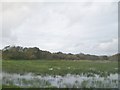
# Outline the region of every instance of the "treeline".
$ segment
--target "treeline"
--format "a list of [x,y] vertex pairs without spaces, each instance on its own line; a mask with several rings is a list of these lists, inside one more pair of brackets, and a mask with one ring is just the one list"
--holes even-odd
[[68,53],[70,54],[62,53],[63,52],[52,53],[48,51],[43,51],[36,47],[28,48],[25,47],[25,48],[18,46],[6,46],[5,48],[1,50],[2,52],[2,59],[4,60],[8,59],[23,60],[35,60],[39,59],[38,60],[42,59],[55,60],[111,60],[115,59],[116,61],[116,58],[117,54],[109,57],[107,56],[99,56],[87,54],[79,53],[81,54],[74,54]]
[[0,50],[0,60],[2,60],[2,50]]

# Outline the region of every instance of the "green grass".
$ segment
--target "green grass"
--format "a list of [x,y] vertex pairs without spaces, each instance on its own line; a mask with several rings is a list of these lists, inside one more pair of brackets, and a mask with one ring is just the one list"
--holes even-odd
[[21,87],[10,85],[2,85],[2,88],[19,88]]
[[[25,87],[18,86],[12,85],[2,85],[2,88],[27,88]],[[47,86],[47,88],[55,88],[57,87],[51,86]],[[36,88],[34,87],[26,87],[29,88]]]
[[2,71],[2,60],[0,60],[0,71]]
[[[63,60],[50,60],[52,61],[48,60],[3,60],[2,63],[2,68],[3,72],[14,73],[20,73],[22,74],[30,72],[37,74],[46,75],[44,74],[57,75],[64,75],[68,73],[75,74],[86,73],[90,72],[98,74],[101,73],[114,73],[118,72],[118,70],[114,68],[118,68],[118,62],[108,61],[94,61],[84,60],[74,61],[70,60],[72,61],[65,60],[67,61]],[[49,70],[52,69],[54,70]]]

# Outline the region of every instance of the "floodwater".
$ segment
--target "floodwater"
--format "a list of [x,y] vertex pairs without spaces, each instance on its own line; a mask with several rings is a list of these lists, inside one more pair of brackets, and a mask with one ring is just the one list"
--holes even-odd
[[13,74],[5,73],[6,72],[2,73],[2,84],[5,85],[12,85],[26,88],[30,87],[39,88],[56,87],[57,88],[118,88],[118,74],[111,74],[108,76],[102,77],[96,74],[95,74],[91,76],[83,74],[78,75],[68,74],[63,76],[57,75],[54,76],[50,75],[43,76],[39,75],[36,75],[32,73],[28,73],[23,75],[19,74]]

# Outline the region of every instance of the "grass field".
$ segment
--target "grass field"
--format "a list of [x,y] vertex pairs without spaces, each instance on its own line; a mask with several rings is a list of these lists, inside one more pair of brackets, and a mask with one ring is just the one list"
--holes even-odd
[[30,72],[37,74],[43,75],[47,74],[52,75],[64,75],[69,73],[74,74],[87,73],[89,72],[97,74],[102,74],[117,73],[118,71],[118,62],[108,61],[97,61],[81,60],[77,61],[59,60],[50,60],[52,61],[48,60],[3,60],[2,63],[2,68],[3,72],[14,73],[20,73],[22,74]]

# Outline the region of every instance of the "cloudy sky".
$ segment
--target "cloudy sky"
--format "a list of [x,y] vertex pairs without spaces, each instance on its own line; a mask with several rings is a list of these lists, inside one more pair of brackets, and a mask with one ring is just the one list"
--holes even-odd
[[84,53],[100,55],[109,55],[117,53],[118,41],[118,3],[116,2],[78,2],[49,2],[23,3],[25,2],[21,3],[14,2],[10,3],[6,2],[2,3],[2,10],[0,10],[2,17],[2,44],[0,48],[2,48],[7,45],[17,45],[25,47],[38,47],[43,50],[47,50],[53,52],[61,51],[65,53]]

